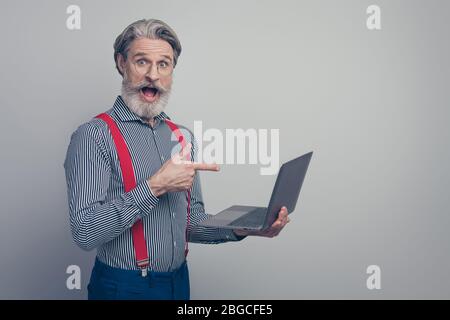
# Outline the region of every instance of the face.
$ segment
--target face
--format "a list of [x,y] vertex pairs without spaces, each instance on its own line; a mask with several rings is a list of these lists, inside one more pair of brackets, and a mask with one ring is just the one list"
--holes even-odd
[[122,97],[129,108],[140,117],[146,119],[151,119],[165,109],[170,94],[172,82],[173,58],[173,50],[169,43],[160,39],[155,39],[141,38],[133,41],[129,48],[126,61],[123,56],[119,55],[118,60],[118,64],[119,68],[123,74],[122,91]]

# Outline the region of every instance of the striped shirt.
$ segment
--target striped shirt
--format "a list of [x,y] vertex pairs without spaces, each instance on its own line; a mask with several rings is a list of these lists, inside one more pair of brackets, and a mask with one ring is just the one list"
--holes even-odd
[[[112,108],[106,112],[114,119],[122,134],[130,152],[137,185],[132,191],[125,192],[116,148],[109,130],[105,122],[96,118],[78,127],[71,137],[64,164],[66,176],[71,229],[74,240],[78,246],[85,250],[97,249],[97,258],[102,262],[112,267],[137,270],[136,260],[133,247],[131,227],[137,219],[143,219],[144,230],[150,261],[150,268],[155,271],[174,271],[185,261],[185,235],[187,207],[186,192],[172,192],[156,197],[148,186],[146,180],[157,172],[165,161],[170,159],[172,151],[178,143],[172,136],[172,132],[163,119],[171,119],[163,112],[156,117],[153,128],[128,108],[119,95]],[[197,224],[210,216],[205,213],[199,177],[196,172],[191,193],[191,214],[188,228],[189,242],[204,243],[218,243],[241,240],[230,230],[201,227]],[[182,132],[190,132],[192,141],[195,142],[191,131],[180,125]],[[190,158],[195,159],[195,143]]]

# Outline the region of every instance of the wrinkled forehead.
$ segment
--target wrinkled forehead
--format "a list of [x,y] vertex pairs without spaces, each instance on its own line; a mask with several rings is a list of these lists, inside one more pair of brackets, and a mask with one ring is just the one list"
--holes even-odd
[[174,54],[171,45],[167,41],[159,39],[140,38],[134,40],[131,44],[129,48],[127,56],[130,58],[133,58],[139,56],[144,56],[152,58],[160,58],[164,57],[170,59],[172,62]]

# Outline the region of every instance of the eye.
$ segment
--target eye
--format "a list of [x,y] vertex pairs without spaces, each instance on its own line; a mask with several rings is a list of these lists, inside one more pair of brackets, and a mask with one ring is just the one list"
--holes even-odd
[[161,61],[159,64],[160,67],[163,68],[167,68],[169,64],[167,64],[169,63],[165,61]]
[[143,65],[147,64],[146,60],[142,59],[139,59],[137,62],[138,65]]

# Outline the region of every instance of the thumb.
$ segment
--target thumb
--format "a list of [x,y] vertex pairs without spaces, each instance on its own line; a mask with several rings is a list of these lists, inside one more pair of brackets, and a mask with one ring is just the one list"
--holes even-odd
[[180,156],[182,160],[190,160],[190,156],[192,148],[192,144],[190,143],[189,143],[182,148],[180,152]]

